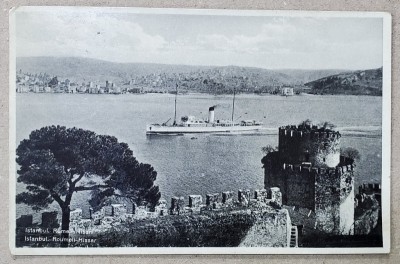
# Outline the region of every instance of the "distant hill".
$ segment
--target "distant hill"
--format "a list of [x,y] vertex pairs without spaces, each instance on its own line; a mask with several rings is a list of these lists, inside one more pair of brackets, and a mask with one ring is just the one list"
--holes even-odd
[[204,68],[197,66],[173,65],[161,64],[139,63],[117,63],[94,59],[75,57],[20,57],[16,59],[16,69],[31,73],[46,73],[52,75],[70,79],[76,81],[116,81],[122,79],[129,79],[133,77],[143,76],[153,74],[183,72],[188,72]]
[[280,70],[274,70],[274,71],[286,74],[294,78],[299,82],[303,84],[316,80],[329,76],[341,73],[350,72],[349,70],[337,69],[332,69],[314,70],[292,69],[284,69]]
[[363,95],[382,95],[382,67],[377,69],[363,70],[342,73],[333,75],[316,80],[305,84],[307,86],[312,88],[312,93],[319,94],[340,94]]
[[173,90],[178,82],[182,90],[212,93],[216,94],[225,93],[231,93],[234,86],[240,92],[253,92],[257,93],[272,92],[276,91],[277,87],[288,85],[290,86],[299,85],[318,79],[345,71],[341,70],[302,70],[290,69],[272,70],[250,67],[228,66],[197,66],[142,63],[117,63],[87,58],[67,57],[19,57],[16,61],[16,71],[33,74],[45,73],[51,76],[58,76],[59,80],[67,78],[74,82],[85,82],[92,81],[96,83],[104,83],[108,81],[114,82],[119,85],[125,84],[130,82],[138,86],[159,89]]

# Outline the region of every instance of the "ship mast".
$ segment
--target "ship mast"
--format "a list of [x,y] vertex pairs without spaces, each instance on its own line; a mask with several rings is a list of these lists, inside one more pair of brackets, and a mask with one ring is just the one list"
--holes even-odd
[[175,99],[174,114],[174,119],[173,126],[176,126],[177,122],[176,124],[176,112],[177,102],[178,88],[178,84],[176,84],[176,88]]
[[232,114],[232,119],[231,117],[232,120],[232,124],[234,120],[234,115],[235,101],[235,88],[234,86],[233,95],[233,99]]

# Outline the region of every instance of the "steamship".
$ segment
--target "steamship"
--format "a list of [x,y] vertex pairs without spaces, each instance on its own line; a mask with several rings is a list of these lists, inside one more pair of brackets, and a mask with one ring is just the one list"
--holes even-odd
[[176,90],[175,99],[175,109],[174,120],[172,124],[168,125],[170,118],[167,122],[160,124],[155,124],[147,125],[146,130],[146,134],[149,135],[175,134],[177,135],[181,134],[196,133],[215,133],[238,132],[257,131],[262,129],[262,123],[255,120],[243,120],[239,122],[235,122],[234,119],[235,91],[234,92],[232,110],[232,120],[223,120],[215,119],[214,114],[215,106],[209,107],[209,112],[207,120],[199,119],[193,116],[185,116],[181,117],[181,122],[178,123],[176,120],[176,109],[177,97],[178,93]]

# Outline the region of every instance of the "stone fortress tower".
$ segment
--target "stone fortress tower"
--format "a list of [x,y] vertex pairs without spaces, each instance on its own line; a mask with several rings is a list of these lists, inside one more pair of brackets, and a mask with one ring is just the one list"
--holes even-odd
[[282,203],[286,205],[306,208],[315,213],[315,229],[327,233],[348,235],[354,233],[354,160],[340,155],[340,133],[328,128],[303,124],[298,126],[287,126],[279,128],[279,143],[278,150],[268,153],[262,160],[265,171],[264,188],[279,187],[282,193]]

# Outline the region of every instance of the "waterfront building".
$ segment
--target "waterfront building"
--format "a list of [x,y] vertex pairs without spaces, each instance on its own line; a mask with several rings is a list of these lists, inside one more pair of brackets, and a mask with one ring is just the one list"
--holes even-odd
[[285,87],[281,88],[281,95],[286,96],[293,96],[294,94],[294,89],[291,87]]

